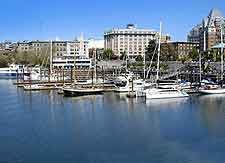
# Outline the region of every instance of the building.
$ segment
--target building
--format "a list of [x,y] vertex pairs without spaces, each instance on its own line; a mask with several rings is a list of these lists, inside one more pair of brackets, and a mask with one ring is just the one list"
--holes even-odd
[[200,46],[200,51],[202,52],[206,50],[209,50],[214,46],[220,43],[221,43],[221,28],[222,28],[223,36],[224,39],[225,37],[224,31],[225,29],[224,27],[222,27],[223,25],[225,22],[223,15],[218,9],[213,9],[209,12],[211,13],[204,19],[203,20],[201,24],[192,29],[188,36],[188,41],[195,42],[199,42]]
[[188,54],[194,50],[192,49],[197,49],[195,50],[199,51],[199,43],[189,42],[171,42],[167,43],[162,43],[162,52],[170,52],[170,50],[172,50],[171,52],[175,54],[171,54],[171,55],[178,56],[180,58],[182,58],[188,55],[190,55]]
[[92,48],[99,49],[104,49],[104,39],[97,39],[91,38],[89,39],[88,40],[89,44],[88,45],[89,49],[94,49]]
[[114,54],[119,56],[125,53],[129,56],[133,57],[139,55],[144,55],[147,47],[150,40],[154,40],[157,38],[158,34],[159,33],[155,31],[150,29],[144,29],[136,28],[135,25],[131,24],[128,24],[126,29],[113,29],[108,31],[104,33],[104,48],[107,49],[112,49],[114,53]]
[[17,44],[10,41],[5,41],[1,43],[0,44],[0,52],[7,52],[5,53],[10,52],[15,52],[17,47]]
[[189,33],[187,37],[187,41],[189,42],[200,43],[200,30],[202,27],[202,25],[200,24],[196,26],[189,32]]
[[161,43],[167,43],[171,41],[171,37],[168,33],[167,35],[162,35],[161,38]]
[[89,59],[88,41],[85,41],[82,36],[79,40],[69,41],[38,41],[40,40],[34,41],[29,41],[19,42],[18,45],[17,51],[20,52],[26,52],[31,54],[32,55],[41,55],[39,54],[45,55],[50,57],[51,55],[49,54],[52,54],[52,58],[53,68],[73,68],[74,66],[74,60],[76,60],[76,67],[79,68],[90,68],[92,64],[91,59]]
[[90,58],[94,58],[96,53],[96,58],[97,58],[101,59],[100,58],[104,52],[104,39],[98,39],[90,38],[92,39],[88,39],[89,45],[88,43],[89,47],[88,45],[89,49],[89,56]]

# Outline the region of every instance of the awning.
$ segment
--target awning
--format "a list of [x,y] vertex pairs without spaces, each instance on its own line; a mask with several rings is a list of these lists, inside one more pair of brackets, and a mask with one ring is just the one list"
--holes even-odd
[[225,48],[225,44],[223,43],[219,43],[221,44],[218,44],[212,47],[212,48],[217,49]]

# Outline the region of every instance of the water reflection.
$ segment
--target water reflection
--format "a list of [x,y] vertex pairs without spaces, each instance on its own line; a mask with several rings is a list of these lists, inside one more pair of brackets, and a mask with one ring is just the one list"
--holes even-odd
[[189,99],[187,98],[172,98],[170,99],[156,99],[150,100],[152,99],[146,99],[146,105],[151,108],[160,109],[166,109],[170,108],[175,109],[182,109],[182,107],[181,106],[186,104]]
[[164,163],[171,162],[224,162],[225,158],[224,154],[225,148],[225,129],[223,126],[225,122],[224,106],[225,96],[192,96],[188,99],[148,100],[146,102],[145,98],[129,99],[125,96],[113,93],[105,93],[104,95],[80,97],[76,98],[66,98],[54,91],[26,92],[11,85],[9,83],[0,81],[1,94],[0,123],[0,142],[1,146],[0,151],[1,156],[0,161],[11,162],[15,162],[15,158],[24,162],[51,162],[60,163],[65,161],[86,163],[93,162],[121,162],[125,163],[148,162],[160,162]]
[[199,104],[200,104],[202,109],[200,111],[202,118],[203,122],[207,127],[210,134],[215,136],[216,135],[221,135],[225,136],[225,134],[224,130],[221,130],[221,124],[225,124],[225,95],[205,95],[199,97]]

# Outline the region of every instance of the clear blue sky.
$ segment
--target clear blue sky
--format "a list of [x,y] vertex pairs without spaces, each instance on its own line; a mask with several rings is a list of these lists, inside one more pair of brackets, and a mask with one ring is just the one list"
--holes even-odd
[[171,34],[173,40],[186,40],[186,34],[195,24],[200,23],[203,17],[207,16],[211,8],[218,8],[225,14],[225,9],[224,0],[171,0],[169,1],[151,0],[75,0],[1,0],[0,7],[0,40],[12,40],[47,39],[53,39],[57,37],[61,39],[72,39],[80,33],[83,32],[86,38],[89,37],[96,37],[101,38],[104,31],[113,27],[122,27],[129,23],[133,23],[138,25],[138,27],[158,29],[160,18],[163,22],[163,32]]

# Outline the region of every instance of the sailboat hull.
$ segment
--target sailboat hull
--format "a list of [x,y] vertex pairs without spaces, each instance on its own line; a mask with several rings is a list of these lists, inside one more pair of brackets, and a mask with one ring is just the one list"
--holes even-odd
[[98,95],[103,94],[104,90],[102,89],[63,89],[63,92],[65,96],[72,97],[82,96],[93,95]]
[[146,92],[146,99],[163,99],[178,98],[185,98],[190,96],[186,93],[186,92],[173,89],[164,91],[165,90],[155,89],[151,89],[147,91]]
[[199,90],[199,93],[204,94],[225,94],[225,89],[213,89],[209,90]]

